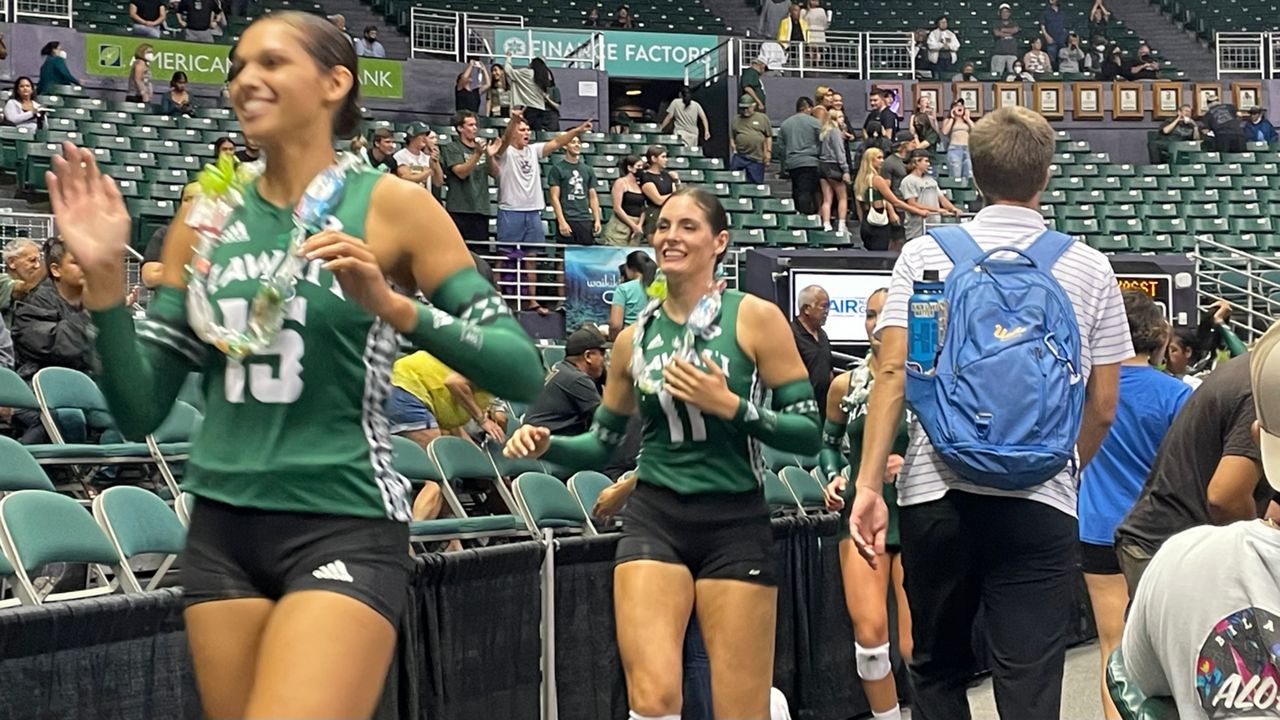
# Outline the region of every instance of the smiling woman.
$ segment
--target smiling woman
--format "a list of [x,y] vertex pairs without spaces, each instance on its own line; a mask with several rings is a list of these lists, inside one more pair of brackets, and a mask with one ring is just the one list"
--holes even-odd
[[[817,408],[803,363],[793,343],[775,341],[788,335],[788,322],[778,307],[759,298],[723,288],[714,270],[729,247],[727,214],[716,197],[696,187],[674,191],[663,203],[651,243],[664,277],[648,285],[653,299],[634,325],[621,331],[614,345],[606,388],[591,431],[580,436],[551,438],[546,427],[521,426],[508,443],[506,453],[516,457],[545,456],[559,465],[581,468],[602,467],[622,440],[630,416],[639,413],[644,419],[638,467],[633,477],[603,491],[595,513],[612,515],[630,496],[613,574],[617,638],[626,676],[632,720],[678,717],[681,711],[682,646],[691,613],[696,611],[710,657],[714,716],[725,718],[769,718],[777,581],[769,514],[761,489],[764,475],[761,444],[809,456],[821,447]],[[773,406],[763,405],[764,390],[773,390]]]
[[[91,153],[67,143],[48,180],[62,237],[85,271],[84,301],[97,325],[102,387],[123,433],[140,438],[162,422],[188,373],[201,373],[207,414],[189,462],[183,489],[198,498],[183,559],[187,630],[204,710],[209,717],[368,717],[377,700],[395,642],[408,573],[406,482],[392,470],[388,426],[382,410],[397,333],[500,396],[527,401],[542,387],[538,354],[490,286],[478,273],[449,217],[424,188],[373,172],[351,156],[335,157],[333,140],[354,132],[360,120],[356,57],[347,38],[320,17],[281,11],[251,24],[234,51],[229,94],[244,131],[264,151],[264,168],[223,158],[200,174],[199,195],[170,226],[163,252],[164,276],[144,320],[136,328],[123,303],[123,258],[130,232],[130,216],[113,181],[99,172]],[[401,287],[417,287],[433,302],[424,306],[392,291],[387,274]]]

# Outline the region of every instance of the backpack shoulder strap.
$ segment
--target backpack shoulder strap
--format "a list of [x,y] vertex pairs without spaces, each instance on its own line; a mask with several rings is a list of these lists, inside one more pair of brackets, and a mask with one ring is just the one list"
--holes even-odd
[[1038,268],[1048,273],[1060,257],[1071,248],[1075,241],[1072,237],[1054,230],[1047,230],[1023,251],[1024,255],[1035,263]]
[[958,225],[948,225],[931,229],[926,233],[934,239],[950,260],[954,266],[958,266],[964,261],[969,260],[976,261],[983,255],[983,251],[964,228]]

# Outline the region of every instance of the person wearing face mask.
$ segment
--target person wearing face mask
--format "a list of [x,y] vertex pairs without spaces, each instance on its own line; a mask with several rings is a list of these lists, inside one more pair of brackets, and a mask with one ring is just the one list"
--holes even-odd
[[362,57],[385,58],[386,54],[385,47],[377,39],[377,27],[369,24],[364,30],[362,37],[355,39],[354,46],[358,56]]
[[130,70],[128,84],[128,90],[124,100],[131,102],[150,103],[153,91],[150,64],[155,57],[151,44],[143,43],[136,48]]
[[78,85],[79,81],[71,73],[66,62],[66,51],[61,49],[59,41],[53,41],[45,44],[40,53],[45,59],[41,67],[37,89],[37,97],[47,94],[52,86],[59,85]]
[[640,178],[644,162],[638,156],[628,155],[618,162],[619,176],[612,184],[611,193],[612,215],[605,226],[602,238],[605,244],[617,246],[630,246],[643,235],[642,220],[645,207],[645,197],[641,189]]
[[162,115],[193,115],[195,111],[188,88],[188,77],[185,72],[177,71],[172,76],[170,80],[170,90],[162,96],[160,105]]
[[1021,61],[1016,61],[1004,79],[1005,82],[1035,82],[1035,76],[1031,73],[1027,71]]

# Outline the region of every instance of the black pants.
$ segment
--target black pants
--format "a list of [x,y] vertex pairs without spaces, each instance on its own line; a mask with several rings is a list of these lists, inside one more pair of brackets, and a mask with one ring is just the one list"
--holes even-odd
[[1216,133],[1213,142],[1213,150],[1219,152],[1244,152],[1247,147],[1247,142],[1244,136],[1240,134],[1230,134]]
[[965,690],[973,672],[972,627],[978,608],[982,604],[998,712],[1004,720],[1055,720],[1059,717],[1067,628],[1071,612],[1078,548],[1077,520],[1042,503],[1021,499],[985,496],[952,490],[940,500],[901,508],[900,525],[905,583],[913,621],[914,654],[910,670],[914,686],[912,716],[916,720],[967,720],[971,717]]
[[792,195],[794,204],[798,213],[808,215],[816,214],[818,210],[818,200],[820,192],[819,173],[817,167],[805,167],[789,169],[792,186]]

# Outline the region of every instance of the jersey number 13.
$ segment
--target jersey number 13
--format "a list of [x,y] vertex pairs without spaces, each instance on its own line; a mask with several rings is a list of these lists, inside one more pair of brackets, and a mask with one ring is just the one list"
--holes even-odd
[[[296,401],[301,395],[303,388],[301,361],[306,351],[301,333],[288,328],[282,328],[271,345],[255,358],[260,359],[274,355],[279,358],[278,363],[258,362],[244,363],[228,360],[224,373],[224,394],[229,403],[244,403],[246,384],[249,392],[256,401],[268,404],[287,404]],[[225,324],[236,331],[244,331],[247,327],[250,300],[242,298],[225,298],[217,301]],[[304,297],[296,296],[286,303],[286,318],[305,326],[307,301]]]

